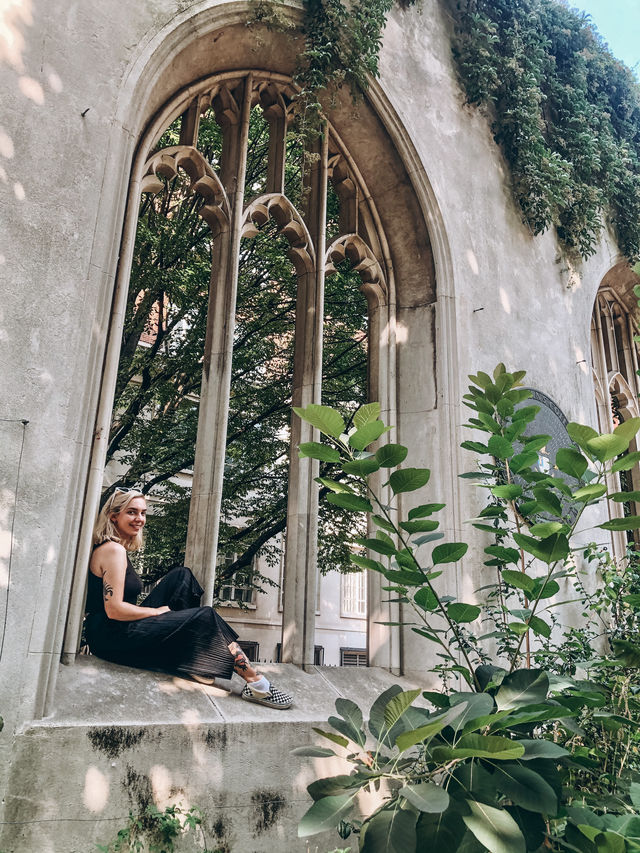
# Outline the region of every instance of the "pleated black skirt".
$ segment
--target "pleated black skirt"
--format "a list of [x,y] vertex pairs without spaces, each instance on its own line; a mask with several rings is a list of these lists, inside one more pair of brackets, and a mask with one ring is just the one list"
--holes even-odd
[[233,672],[233,658],[227,646],[237,638],[237,633],[209,606],[198,606],[203,591],[188,567],[179,567],[170,571],[157,585],[139,606],[150,607],[170,606],[171,610],[164,614],[127,622],[109,619],[105,613],[92,613],[87,616],[86,634],[91,653],[108,661],[129,666],[181,675],[230,678]]

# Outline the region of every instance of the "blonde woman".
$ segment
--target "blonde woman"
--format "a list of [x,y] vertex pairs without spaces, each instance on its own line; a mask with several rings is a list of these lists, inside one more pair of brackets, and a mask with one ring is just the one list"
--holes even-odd
[[289,708],[293,698],[277,688],[255,670],[236,641],[238,635],[211,607],[199,605],[203,590],[189,569],[182,566],[171,570],[141,603],[136,603],[143,586],[129,559],[129,553],[140,549],[147,510],[145,497],[139,490],[116,489],[105,503],[97,519],[93,539],[94,545],[89,567],[86,630],[89,647],[96,656],[120,664],[189,676],[197,680],[212,683],[215,677],[230,678],[234,670],[246,681],[241,697],[279,710]]

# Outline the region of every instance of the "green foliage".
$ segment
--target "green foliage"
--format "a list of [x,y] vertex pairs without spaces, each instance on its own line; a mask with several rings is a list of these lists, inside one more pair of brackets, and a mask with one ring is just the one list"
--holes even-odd
[[[464,602],[439,592],[439,576],[467,554],[467,543],[449,542],[425,548],[437,536],[439,504],[419,504],[405,522],[395,507],[397,496],[423,489],[429,480],[429,470],[402,466],[408,453],[398,445],[367,446],[354,439],[365,416],[357,412],[345,432],[337,412],[313,407],[295,412],[324,431],[326,447],[339,452],[346,495],[333,494],[348,511],[371,513],[378,533],[353,543],[377,557],[353,553],[354,564],[382,574],[392,597],[403,604],[406,624],[436,647],[440,661],[434,668],[462,688],[421,695],[433,708],[416,706],[421,691],[391,687],[374,702],[367,718],[353,702],[341,699],[328,723],[334,731],[316,730],[332,747],[302,747],[297,755],[340,756],[352,764],[352,773],[318,780],[308,787],[314,801],[298,827],[304,838],[340,823],[358,836],[359,851],[442,849],[461,852],[538,853],[543,850],[634,850],[639,822],[636,792],[640,792],[636,687],[629,673],[640,667],[640,645],[635,641],[640,615],[640,587],[587,550],[587,567],[600,570],[604,582],[590,598],[575,566],[570,543],[587,507],[602,500],[617,455],[626,452],[640,425],[639,418],[608,436],[574,423],[568,429],[576,445],[559,454],[558,466],[550,472],[538,470],[538,454],[550,437],[527,434],[538,407],[526,404],[530,393],[521,387],[524,372],[509,373],[501,363],[492,374],[474,374],[464,401],[473,414],[467,427],[486,434],[487,442],[468,441],[462,445],[480,456],[474,471],[464,476],[486,491],[487,501],[473,525],[494,539],[485,549],[487,567],[496,579],[483,588],[484,602]],[[566,595],[621,626],[613,641],[616,657],[581,663],[591,667],[589,681],[576,676],[575,663],[597,638],[584,636],[578,652],[553,645],[561,585]],[[380,790],[383,780],[387,794],[380,805],[360,823],[350,818],[359,790]],[[501,666],[491,663],[482,641],[492,638]],[[480,622],[490,630],[479,638],[467,627]],[[370,432],[379,443],[386,430],[381,426]],[[372,471],[357,466],[371,459],[378,463]],[[566,633],[564,642],[576,644],[576,630]],[[393,470],[381,477],[379,459]]]
[[640,88],[632,72],[613,57],[586,15],[554,0],[460,0],[455,13],[457,28],[453,51],[469,103],[488,107],[494,134],[510,167],[513,190],[525,221],[536,235],[553,225],[563,245],[585,257],[593,254],[605,214],[614,230],[621,250],[631,261],[640,255]]
[[[195,807],[185,810],[179,805],[167,806],[162,812],[155,805],[148,805],[144,811],[138,815],[130,814],[126,825],[118,831],[116,838],[107,845],[95,845],[103,853],[141,853],[146,850],[150,853],[173,853],[176,840],[190,831],[198,828],[204,840],[202,829],[202,817],[199,809]],[[206,841],[201,853],[218,853],[206,849]]]
[[[200,203],[181,173],[174,180],[165,180],[164,192],[142,198],[126,314],[108,456],[118,476],[111,487],[136,485],[155,499],[138,568],[147,580],[154,580],[184,559],[190,497],[189,479],[180,473],[193,468],[211,266],[211,232],[198,215]],[[259,589],[270,581],[251,571],[256,554],[274,562],[280,558],[280,541],[286,522],[289,433],[297,278],[288,256],[289,245],[268,225],[255,238],[243,241],[241,249],[219,550],[221,556],[219,582],[237,573]],[[346,265],[327,278],[325,286],[325,330],[323,342],[323,392],[328,403],[351,411],[366,397],[367,309],[359,276]],[[322,570],[350,568],[344,515],[329,503],[323,502],[320,515],[319,564]],[[267,170],[268,126],[258,106],[251,114],[246,179],[248,195],[263,193]],[[201,116],[198,148],[215,169],[220,163],[223,137],[212,110]],[[290,134],[285,179],[286,193],[294,202],[300,198],[301,139]],[[334,228],[339,216],[339,201],[330,189],[327,227]],[[158,149],[178,143],[177,122],[161,138]],[[330,475],[336,453],[324,454],[322,472]]]

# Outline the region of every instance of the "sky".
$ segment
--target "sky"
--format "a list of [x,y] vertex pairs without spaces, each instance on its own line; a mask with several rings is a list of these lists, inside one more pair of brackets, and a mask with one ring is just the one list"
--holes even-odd
[[640,0],[569,0],[569,5],[588,13],[599,32],[607,43],[613,55],[635,70],[640,78]]

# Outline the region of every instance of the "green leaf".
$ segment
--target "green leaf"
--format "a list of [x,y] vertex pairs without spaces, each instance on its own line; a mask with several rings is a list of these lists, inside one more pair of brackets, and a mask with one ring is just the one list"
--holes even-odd
[[417,520],[400,522],[399,527],[411,534],[421,532],[430,532],[435,530],[439,526],[439,522],[435,520],[423,519],[419,519]]
[[390,729],[400,720],[410,706],[421,693],[421,688],[402,692],[392,698],[388,703],[384,710],[384,717],[385,725]]
[[514,455],[514,451],[512,443],[502,436],[493,435],[489,438],[488,445],[488,449],[491,455],[501,460],[505,460]]
[[510,462],[510,468],[513,473],[518,473],[531,468],[532,465],[538,462],[538,452],[531,450],[526,450],[513,456]]
[[[513,421],[522,421],[526,423],[531,422],[540,411],[540,407],[536,405],[530,405],[519,408],[514,412]],[[527,396],[523,397],[519,400],[511,393],[507,395],[507,398],[513,401],[515,405],[524,400],[530,398],[530,392],[526,392]],[[517,392],[517,394],[522,394],[522,392]]]
[[417,591],[414,596],[414,600],[417,605],[426,611],[431,612],[437,609],[438,605],[438,601],[433,591],[428,587],[423,587]]
[[553,789],[545,779],[533,770],[517,765],[508,764],[496,767],[493,776],[493,780],[498,790],[507,796],[513,803],[533,812],[538,812],[548,817],[556,817],[558,806],[557,797]]
[[421,468],[407,468],[395,471],[390,475],[389,483],[395,495],[396,494],[413,491],[422,487],[427,484],[430,478],[430,470]]
[[498,710],[521,708],[526,705],[539,704],[545,701],[549,688],[549,680],[547,675],[543,670],[525,669],[515,671],[505,677],[495,697]]
[[611,642],[616,658],[626,666],[636,668],[640,667],[640,646],[634,644],[627,640],[613,639]]
[[343,419],[338,411],[330,407],[314,404],[310,404],[305,408],[293,407],[294,412],[303,420],[318,428],[323,433],[334,438],[338,438],[345,432],[345,425]]
[[462,602],[455,602],[447,605],[447,614],[452,621],[458,623],[474,622],[480,614],[481,608],[475,605],[460,603]]
[[386,572],[386,567],[378,561],[362,556],[358,554],[350,553],[349,557],[351,562],[360,567],[363,568],[383,573]]
[[529,536],[515,533],[513,536],[514,541],[526,551],[547,564],[551,564],[563,559],[568,555],[570,550],[568,540],[564,534],[557,533],[539,540]]
[[627,450],[630,440],[621,435],[611,434],[602,434],[588,440],[586,444],[586,449],[596,457],[599,461],[604,462],[617,456]]
[[558,498],[544,486],[538,486],[533,489],[533,494],[541,509],[546,511],[558,517],[562,517],[562,507]]
[[585,504],[600,497],[606,493],[606,486],[601,483],[595,483],[584,486],[573,493],[573,498]]
[[468,376],[471,382],[478,386],[484,390],[489,387],[493,384],[490,376],[486,373],[480,370],[477,374]]
[[515,821],[508,812],[488,805],[470,800],[466,800],[472,814],[462,816],[463,821],[479,842],[492,853],[526,853],[526,847],[525,840],[520,829]]
[[557,582],[553,580],[547,580],[544,578],[537,578],[535,581],[535,588],[531,597],[534,599],[547,599],[557,594],[560,588]]
[[367,539],[358,539],[357,542],[367,549],[386,556],[392,555],[396,553],[396,549],[394,545],[380,539],[365,538]]
[[466,449],[473,452],[478,453],[483,455],[489,453],[488,447],[487,446],[475,441],[465,441],[460,444],[461,448]]
[[549,638],[551,633],[551,628],[544,620],[537,616],[534,615],[529,618],[528,622],[529,626],[536,634]]
[[300,458],[310,458],[317,459],[321,461],[332,462],[339,462],[341,457],[339,451],[327,445],[312,441],[303,443],[299,445],[299,454]]
[[629,442],[635,437],[640,427],[640,418],[636,417],[624,421],[614,428],[614,435],[618,436]]
[[524,437],[524,450],[536,452],[546,446],[551,439],[551,436],[544,434],[537,434],[535,435]]
[[446,790],[432,782],[423,782],[416,785],[405,785],[399,792],[399,796],[404,798],[412,805],[421,812],[434,813],[442,813],[448,808],[449,802],[449,796]]
[[342,482],[323,477],[317,477],[316,481],[336,493],[344,493],[353,494],[353,489],[348,485]]
[[433,749],[433,759],[439,762],[465,758],[484,758],[499,761],[506,761],[519,759],[524,753],[523,746],[506,737],[490,735],[482,735],[475,733],[469,733],[464,735],[459,739],[454,747],[444,746],[438,746]]
[[298,747],[291,750],[291,754],[309,757],[326,757],[335,756],[336,754],[334,750],[328,748],[315,746],[304,746],[302,747]]
[[408,453],[408,448],[399,444],[389,443],[379,448],[376,452],[375,457],[381,467],[387,467],[385,468],[395,467],[404,461]]
[[567,425],[567,431],[570,438],[583,449],[588,449],[587,442],[599,436],[598,435],[597,431],[587,426],[572,422]]
[[601,529],[613,531],[634,530],[640,528],[640,516],[629,516],[622,518],[618,518],[596,525]]
[[521,589],[527,593],[528,597],[532,598],[532,594],[535,588],[535,581],[523,572],[514,570],[503,570],[501,574],[502,579],[510,586]]
[[537,537],[545,538],[559,531],[564,527],[560,522],[542,522],[534,525],[530,528],[530,532]]
[[633,501],[634,502],[640,501],[640,491],[622,491],[609,495],[609,498],[614,501],[621,503]]
[[400,808],[398,801],[376,812],[362,826],[363,842],[360,848],[361,853],[413,853],[415,847],[417,812],[411,809]]
[[373,515],[372,519],[377,526],[391,533],[395,534],[396,530],[393,524],[385,518],[381,516],[377,515]]
[[375,420],[366,424],[359,429],[349,437],[349,445],[358,451],[362,451],[370,444],[378,439],[387,429],[382,421]]
[[486,554],[493,556],[502,562],[507,564],[514,563],[518,563],[520,559],[520,552],[515,549],[496,545],[486,546],[484,550]]
[[507,398],[502,398],[504,399],[499,400],[496,406],[498,412],[501,417],[505,418],[509,418],[514,412],[514,406],[512,401]]
[[357,788],[353,793],[334,796],[325,797],[314,803],[301,819],[298,825],[298,837],[307,837],[334,828],[342,817],[351,807],[358,792]]
[[358,731],[362,729],[363,723],[363,713],[356,703],[348,699],[340,697],[335,702],[336,712],[353,726],[354,731]]
[[555,465],[562,471],[579,480],[581,479],[588,466],[588,461],[580,452],[573,448],[561,448],[556,452]]
[[523,746],[524,752],[520,760],[550,759],[557,760],[570,756],[570,752],[552,741],[541,739],[522,739],[515,741]]
[[371,782],[370,777],[342,774],[332,777],[323,778],[316,780],[307,786],[307,791],[315,802],[327,796],[337,796],[352,792],[354,788],[359,788]]
[[350,461],[343,464],[342,468],[345,473],[363,478],[376,471],[381,467],[375,457],[372,456],[367,458]]
[[449,563],[453,563],[459,561],[466,553],[469,546],[465,543],[447,543],[434,547],[432,554],[432,562],[434,566]]
[[631,470],[637,464],[640,462],[640,451],[634,451],[626,454],[612,464],[611,468],[611,472]]
[[377,421],[380,415],[381,407],[379,402],[373,402],[362,406],[355,412],[353,419],[354,426],[358,430],[371,422]]
[[444,508],[447,505],[440,503],[433,503],[429,504],[424,504],[414,508],[409,511],[408,518],[411,520],[425,517]]
[[392,583],[406,587],[422,586],[425,580],[425,578],[423,574],[417,571],[412,571],[404,569],[396,570],[393,569],[385,571],[385,577]]
[[365,498],[354,494],[334,493],[329,493],[326,498],[327,502],[344,509],[360,512],[373,512],[373,508],[370,502]]
[[414,729],[398,734],[395,742],[401,754],[411,747],[419,743],[426,742],[430,740],[463,714],[467,705],[463,703],[448,709],[444,713],[433,717],[431,721],[424,725]]
[[[369,729],[372,735],[384,745],[391,747],[395,740],[395,738],[399,732],[390,732],[386,731],[384,719],[384,712],[390,700],[395,696],[403,692],[401,687],[396,684],[390,687],[377,697],[370,709],[369,716]],[[390,741],[390,734],[394,735]]]
[[312,730],[323,737],[333,742],[342,747],[347,747],[349,742],[347,738],[336,734],[332,732],[327,732],[323,730],[317,728],[313,728]]
[[509,501],[521,496],[523,492],[522,487],[516,484],[507,484],[494,487],[490,490],[494,496]]

